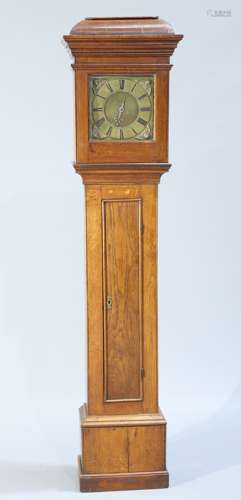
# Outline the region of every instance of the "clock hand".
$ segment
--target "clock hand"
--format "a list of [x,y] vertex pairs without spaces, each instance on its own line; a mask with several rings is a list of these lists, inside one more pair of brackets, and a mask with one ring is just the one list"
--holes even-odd
[[121,105],[118,109],[118,118],[117,116],[118,125],[120,124],[120,120],[121,116],[123,113],[125,109],[125,106],[126,96],[125,96]]
[[125,96],[122,103],[121,107],[119,109],[121,112],[122,114],[124,112],[125,106],[126,96]]

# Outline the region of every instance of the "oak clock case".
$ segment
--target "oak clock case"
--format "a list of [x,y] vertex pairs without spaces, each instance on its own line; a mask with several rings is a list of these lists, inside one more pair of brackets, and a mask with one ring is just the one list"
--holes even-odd
[[166,466],[166,421],[158,405],[157,296],[157,190],[161,176],[171,168],[168,159],[168,114],[170,57],[183,35],[176,35],[170,25],[157,17],[136,18],[88,18],[78,23],[65,38],[74,58],[76,151],[75,170],[81,177],[85,186],[86,218],[87,345],[88,374],[87,401],[80,409],[81,455],[79,459],[80,491],[103,491],[168,487],[169,475]]

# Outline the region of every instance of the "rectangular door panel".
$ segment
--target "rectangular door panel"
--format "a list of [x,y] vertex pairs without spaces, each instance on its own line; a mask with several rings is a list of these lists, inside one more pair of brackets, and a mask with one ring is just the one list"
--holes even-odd
[[102,201],[103,259],[104,326],[104,393],[105,401],[129,401],[142,400],[143,396],[142,380],[143,368],[142,335],[142,199],[111,199]]
[[148,426],[130,427],[128,431],[129,455],[128,460],[129,468],[129,472],[156,471],[161,470],[165,470],[165,425],[159,425],[155,426]]
[[83,472],[87,474],[104,473],[128,472],[128,437],[126,429],[125,427],[119,428],[88,428],[83,430],[83,439],[82,462]]

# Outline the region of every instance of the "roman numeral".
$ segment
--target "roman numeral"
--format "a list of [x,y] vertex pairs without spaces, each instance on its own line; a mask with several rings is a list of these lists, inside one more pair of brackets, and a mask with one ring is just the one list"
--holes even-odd
[[150,107],[144,107],[140,108],[140,111],[144,112],[148,112],[152,110],[151,109]]
[[93,108],[93,112],[98,112],[103,110],[103,108],[101,107],[97,108]]
[[112,127],[109,127],[109,128],[106,134],[107,137],[110,137],[112,132]]
[[146,93],[141,96],[137,98],[140,100],[143,99],[145,97],[149,95]]
[[139,117],[137,121],[141,124],[145,126],[147,125],[147,121],[143,119],[140,117]]
[[120,89],[123,90],[124,90],[125,83],[125,79],[124,81],[123,79],[119,81]]
[[137,84],[137,82],[135,82],[133,88],[132,86],[131,92],[133,92]]
[[108,82],[106,82],[106,85],[110,92],[113,93],[113,90],[110,83]]
[[105,118],[104,117],[100,118],[96,123],[96,126],[99,127],[105,122]]
[[123,140],[124,138],[123,131],[124,130],[120,129],[120,139]]

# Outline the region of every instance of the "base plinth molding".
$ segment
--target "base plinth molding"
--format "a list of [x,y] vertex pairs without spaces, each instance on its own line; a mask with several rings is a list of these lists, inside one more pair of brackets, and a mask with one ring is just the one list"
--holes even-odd
[[85,474],[82,472],[81,461],[81,456],[78,457],[80,492],[93,492],[125,490],[151,489],[168,488],[169,484],[169,475],[168,471],[139,472],[131,473],[119,473],[97,474]]

